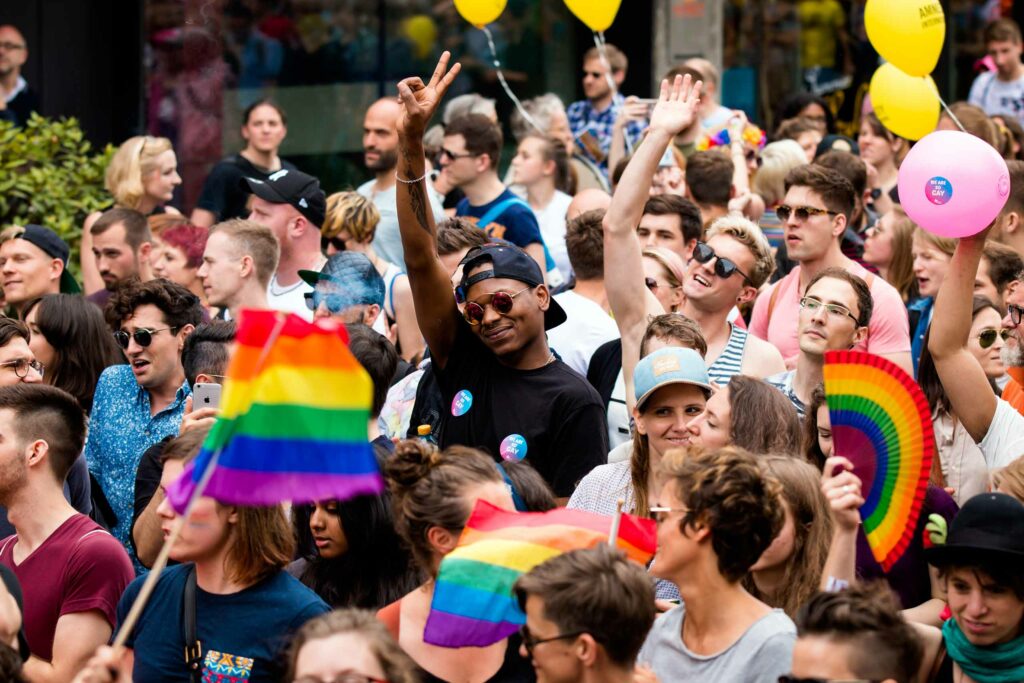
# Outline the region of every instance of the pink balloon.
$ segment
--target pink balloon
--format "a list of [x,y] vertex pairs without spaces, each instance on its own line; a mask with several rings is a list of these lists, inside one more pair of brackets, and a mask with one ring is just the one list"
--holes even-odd
[[938,236],[956,238],[974,235],[986,228],[998,215],[1009,198],[1010,183],[1006,162],[993,147],[975,136],[959,131],[936,131],[924,137],[910,150],[899,169],[898,185],[901,204],[910,218],[921,227]]

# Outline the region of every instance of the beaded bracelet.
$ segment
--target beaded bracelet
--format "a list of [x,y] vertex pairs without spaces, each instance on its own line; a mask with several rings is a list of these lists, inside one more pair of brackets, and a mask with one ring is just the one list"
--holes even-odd
[[408,180],[401,178],[396,171],[395,177],[397,181],[408,185],[412,185],[416,184],[425,179],[429,176],[429,173],[424,173],[424,175],[416,179]]

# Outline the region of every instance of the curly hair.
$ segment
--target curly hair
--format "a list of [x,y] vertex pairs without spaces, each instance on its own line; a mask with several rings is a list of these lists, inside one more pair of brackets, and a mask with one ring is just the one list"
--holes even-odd
[[469,487],[478,484],[503,481],[492,459],[478,450],[461,446],[454,446],[442,451],[419,440],[407,440],[399,443],[394,454],[385,464],[385,475],[392,493],[392,505],[396,530],[409,547],[416,561],[425,572],[435,572],[435,549],[427,537],[431,527],[440,527],[454,534],[461,532],[471,512],[462,497]]
[[778,534],[784,522],[784,513],[780,504],[781,486],[778,481],[764,473],[755,456],[744,449],[731,446],[712,451],[697,448],[671,450],[662,457],[662,472],[674,486],[678,499],[687,510],[680,519],[680,529],[684,534],[686,527],[702,524],[710,530],[712,548],[717,558],[718,570],[728,582],[737,583],[745,576]]
[[199,325],[203,319],[203,309],[199,298],[183,286],[165,279],[157,279],[145,282],[134,280],[127,281],[113,293],[104,311],[106,320],[111,329],[116,330],[141,306],[149,304],[156,306],[163,314],[167,325],[176,332],[186,325]]

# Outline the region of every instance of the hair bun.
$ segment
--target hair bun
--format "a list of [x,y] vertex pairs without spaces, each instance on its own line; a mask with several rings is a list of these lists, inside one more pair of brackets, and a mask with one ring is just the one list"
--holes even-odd
[[395,452],[386,462],[384,474],[393,488],[401,489],[410,488],[429,474],[432,468],[436,466],[441,460],[441,452],[434,446],[419,440],[407,439],[398,443]]

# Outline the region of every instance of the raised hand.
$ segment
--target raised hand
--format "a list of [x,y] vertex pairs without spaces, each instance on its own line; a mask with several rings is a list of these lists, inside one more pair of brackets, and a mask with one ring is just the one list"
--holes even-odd
[[853,464],[846,458],[839,456],[834,456],[827,459],[823,469],[822,484],[822,491],[829,503],[833,518],[837,526],[845,530],[853,531],[861,524],[859,509],[865,502],[862,496],[862,481],[852,472]]
[[649,130],[661,130],[674,137],[692,125],[696,117],[702,85],[701,80],[693,84],[690,75],[682,76],[677,75],[671,84],[666,80],[662,80],[659,99],[651,114]]
[[418,136],[422,137],[428,123],[451,84],[462,68],[458,61],[449,69],[450,52],[444,51],[429,82],[425,85],[419,77],[412,77],[404,79],[398,83],[398,98],[402,108],[397,123],[397,129],[400,137]]

